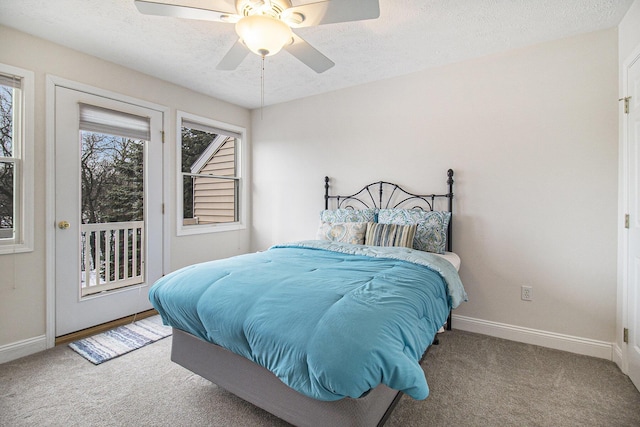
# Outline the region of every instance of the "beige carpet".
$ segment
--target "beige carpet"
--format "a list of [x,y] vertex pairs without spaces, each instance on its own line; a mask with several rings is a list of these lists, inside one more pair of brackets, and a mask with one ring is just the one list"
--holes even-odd
[[[612,362],[454,330],[441,336],[441,345],[432,347],[424,363],[432,394],[426,401],[416,401],[404,396],[386,425],[395,426],[640,426],[640,393]],[[169,361],[170,337],[95,367],[64,345],[42,353],[0,365],[0,426],[268,426],[287,425],[281,421]]]

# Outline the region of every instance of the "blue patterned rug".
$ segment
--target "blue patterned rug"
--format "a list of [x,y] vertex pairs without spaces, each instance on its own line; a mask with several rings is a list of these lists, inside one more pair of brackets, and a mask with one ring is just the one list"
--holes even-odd
[[88,360],[96,365],[130,352],[149,344],[171,335],[172,331],[170,327],[163,325],[160,316],[156,315],[93,336],[70,343],[69,347]]

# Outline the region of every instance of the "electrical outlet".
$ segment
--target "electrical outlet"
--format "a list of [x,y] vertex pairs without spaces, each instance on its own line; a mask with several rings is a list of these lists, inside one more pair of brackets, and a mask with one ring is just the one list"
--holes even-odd
[[521,299],[525,301],[532,301],[533,299],[533,294],[532,287],[530,286],[522,286],[521,289]]

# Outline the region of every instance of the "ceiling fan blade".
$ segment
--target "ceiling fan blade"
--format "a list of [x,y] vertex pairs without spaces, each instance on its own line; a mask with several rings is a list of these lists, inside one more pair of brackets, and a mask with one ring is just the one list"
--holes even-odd
[[[289,23],[294,28],[343,22],[354,21],[378,18],[380,15],[379,0],[326,0],[324,1],[296,6],[286,9],[283,15],[283,19]],[[296,22],[300,20],[300,15],[304,16],[302,22]]]
[[216,69],[221,70],[228,71],[235,70],[246,57],[248,55],[249,51],[243,43],[239,39],[236,42],[222,59],[216,67]]
[[306,65],[318,73],[321,73],[329,69],[336,64],[296,34],[293,35],[293,43],[284,47],[285,50],[294,56]]
[[178,5],[153,2],[142,0],[135,0],[135,4],[140,13],[150,15],[155,15],[190,19],[212,21],[230,22],[227,18],[235,16],[236,12],[227,10],[231,6],[221,1],[214,1],[216,7],[220,7],[221,10],[212,10]]

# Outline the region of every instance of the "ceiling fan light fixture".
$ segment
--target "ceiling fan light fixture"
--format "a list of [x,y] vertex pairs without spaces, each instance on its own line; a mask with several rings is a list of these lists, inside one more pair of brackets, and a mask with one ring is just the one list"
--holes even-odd
[[253,52],[261,56],[270,56],[276,54],[286,45],[290,42],[293,36],[291,28],[284,22],[268,15],[250,15],[242,18],[237,22],[235,28],[238,35],[245,45]]

